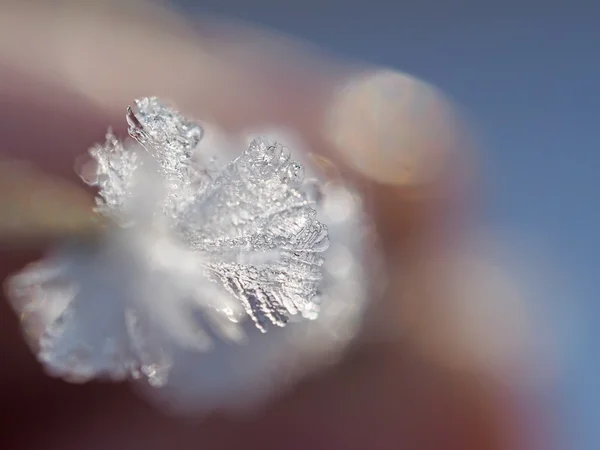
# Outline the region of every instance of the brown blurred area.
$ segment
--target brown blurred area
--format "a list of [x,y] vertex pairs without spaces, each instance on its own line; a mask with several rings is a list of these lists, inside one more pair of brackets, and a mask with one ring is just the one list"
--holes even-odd
[[[73,163],[91,144],[101,140],[108,125],[120,124],[125,106],[136,96],[155,95],[167,97],[183,108],[232,131],[271,124],[289,127],[302,136],[310,148],[332,161],[344,175],[361,186],[378,233],[391,283],[369,316],[363,335],[338,366],[310,378],[250,418],[234,419],[218,414],[205,419],[168,417],[136,396],[127,385],[102,384],[72,385],[46,376],[21,337],[18,320],[5,300],[0,303],[2,447],[9,449],[225,449],[512,450],[536,448],[537,411],[517,383],[507,375],[503,357],[518,365],[526,352],[527,336],[496,359],[496,336],[471,330],[469,303],[463,301],[471,281],[483,276],[467,264],[461,273],[455,253],[462,250],[453,244],[468,238],[469,209],[472,205],[473,155],[471,141],[452,104],[431,86],[400,73],[336,59],[304,45],[255,28],[199,19],[194,25],[167,10],[139,1],[117,2],[3,2],[0,9],[0,156],[32,162],[47,173],[76,182]],[[0,253],[0,274],[3,278],[39,256],[42,248],[20,250],[18,245]],[[504,332],[512,333],[521,314],[518,301],[505,321]],[[413,115],[414,102],[424,102],[426,114]],[[3,197],[12,187],[0,183]]]

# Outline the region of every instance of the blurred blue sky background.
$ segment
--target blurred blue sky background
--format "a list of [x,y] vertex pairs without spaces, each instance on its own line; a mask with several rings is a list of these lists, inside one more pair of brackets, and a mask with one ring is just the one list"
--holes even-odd
[[[557,261],[571,283],[570,298],[559,297],[565,312],[577,311],[577,332],[567,347],[566,371],[561,387],[561,419],[567,428],[566,448],[573,450],[596,450],[600,448],[600,421],[597,410],[600,403],[600,365],[596,343],[600,342],[600,307],[597,299],[600,292],[596,280],[600,247],[600,183],[598,175],[600,168],[600,88],[600,2],[576,0],[550,3],[534,0],[479,1],[465,0],[359,1],[180,0],[172,2],[192,12],[221,14],[249,21],[307,39],[339,55],[400,69],[435,84],[462,106],[479,138],[487,191],[485,214],[490,222],[538,240]],[[559,312],[556,332],[561,334],[561,316]]]

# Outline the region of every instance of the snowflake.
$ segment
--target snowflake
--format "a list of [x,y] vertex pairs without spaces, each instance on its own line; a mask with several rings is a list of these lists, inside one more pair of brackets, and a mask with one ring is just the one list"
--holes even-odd
[[137,100],[127,112],[130,140],[121,142],[109,130],[105,143],[90,149],[94,169],[81,178],[98,189],[96,212],[114,224],[93,241],[62,244],[44,259],[9,279],[9,294],[28,327],[39,358],[51,373],[73,381],[85,381],[98,376],[118,379],[143,377],[156,387],[166,384],[173,362],[172,342],[185,349],[208,350],[216,335],[232,340],[247,317],[264,334],[270,327],[319,318],[319,298],[323,279],[324,253],[329,245],[327,227],[317,219],[314,188],[304,182],[304,166],[291,159],[288,148],[269,138],[257,138],[238,157],[226,164],[207,158],[195,151],[203,138],[203,128],[153,97]]

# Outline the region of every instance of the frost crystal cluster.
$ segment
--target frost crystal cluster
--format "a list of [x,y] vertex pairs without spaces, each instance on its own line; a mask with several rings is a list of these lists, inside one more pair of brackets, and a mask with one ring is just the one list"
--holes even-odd
[[[147,150],[157,164],[157,170],[166,182],[161,218],[169,233],[196,253],[202,262],[202,275],[210,280],[219,283],[240,302],[261,331],[266,331],[268,323],[282,327],[295,315],[313,317],[317,308],[317,292],[322,276],[323,253],[329,245],[326,226],[317,221],[314,201],[302,188],[304,172],[303,166],[292,160],[288,148],[277,142],[259,138],[253,141],[247,150],[220,171],[213,166],[208,168],[191,157],[204,132],[200,127],[159,102],[155,97],[135,101],[136,110],[128,109],[129,133]],[[106,145],[91,151],[99,164],[96,182],[100,189],[100,210],[109,212],[122,210],[132,184],[136,166],[143,162],[135,153],[124,149],[110,134]]]
[[[332,191],[333,207],[321,214],[318,203],[324,197],[318,186],[304,181],[304,166],[291,159],[288,148],[269,138],[255,138],[245,150],[228,161],[222,148],[206,152],[205,129],[154,98],[137,99],[126,115],[131,139],[121,141],[109,130],[105,143],[91,148],[91,160],[80,173],[85,182],[98,188],[97,213],[110,221],[105,232],[92,241],[62,244],[44,259],[9,279],[8,290],[38,356],[50,373],[74,381],[85,381],[95,377],[146,379],[152,386],[165,386],[179,356],[203,353],[222,345],[239,348],[242,342],[259,357],[227,356],[244,363],[258,383],[268,371],[264,369],[285,354],[315,347],[314,341],[305,346],[309,333],[322,340],[324,330],[332,331],[332,320],[313,330],[307,324],[319,322],[320,315],[340,318],[339,305],[327,312],[321,302],[329,294],[351,299],[359,290],[352,282],[339,283],[339,279],[350,277],[360,283],[360,269],[345,246],[333,247],[335,266],[327,267],[325,251],[329,248],[328,228],[316,218],[351,214],[340,199],[353,200]],[[274,333],[283,327],[296,327],[291,340]],[[218,374],[204,384],[222,382],[226,377]],[[217,385],[203,391],[228,390]],[[323,287],[339,285],[324,295]],[[199,370],[210,371],[199,362]]]

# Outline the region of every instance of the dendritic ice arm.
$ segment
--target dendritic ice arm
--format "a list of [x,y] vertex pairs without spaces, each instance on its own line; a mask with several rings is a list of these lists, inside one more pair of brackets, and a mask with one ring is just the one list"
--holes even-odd
[[[327,236],[319,223],[304,229],[298,237],[295,246],[273,248],[272,244],[263,247],[262,243],[244,244],[236,248],[238,262],[215,262],[208,265],[229,292],[241,301],[247,312],[262,332],[266,331],[267,320],[278,326],[285,326],[292,316],[300,314],[305,318],[315,318],[318,311],[318,288],[322,280],[321,268],[324,259],[315,248],[324,248]],[[251,249],[248,255],[244,253],[247,248]],[[302,245],[303,240],[306,245]]]
[[323,253],[329,244],[326,226],[317,220],[314,201],[303,187],[303,166],[290,159],[289,149],[276,142],[260,138],[253,141],[247,150],[224,169],[218,178],[184,212],[180,231],[192,248],[210,256],[210,269],[232,295],[239,299],[260,330],[265,331],[267,320],[278,326],[284,326],[291,317],[299,314],[307,318],[314,318],[318,309],[318,289],[322,279]]
[[88,152],[93,159],[92,164],[87,164],[81,178],[88,184],[98,188],[98,195],[96,199],[97,206],[96,211],[100,214],[113,220],[120,224],[126,224],[130,220],[127,209],[131,200],[134,181],[134,174],[141,164],[138,152],[125,148],[122,142],[118,140],[110,129],[106,135],[105,144],[95,144]]
[[144,146],[159,161],[164,172],[168,176],[185,178],[185,173],[182,169],[190,164],[193,149],[197,146],[203,135],[203,129],[196,123],[182,116],[177,110],[162,103],[155,97],[134,100],[134,107],[129,107],[127,111],[127,117],[130,135]]
[[175,108],[162,103],[157,97],[148,97],[134,100],[134,107],[128,107],[126,116],[129,127],[129,134],[147,150],[158,164],[158,169],[165,182],[165,197],[164,212],[173,218],[193,199],[199,189],[211,180],[202,164],[194,159],[194,150],[202,139],[204,132],[202,127],[193,121],[184,117]]

